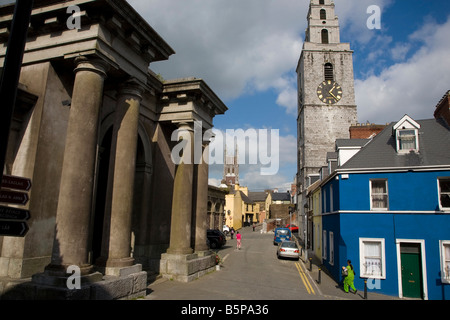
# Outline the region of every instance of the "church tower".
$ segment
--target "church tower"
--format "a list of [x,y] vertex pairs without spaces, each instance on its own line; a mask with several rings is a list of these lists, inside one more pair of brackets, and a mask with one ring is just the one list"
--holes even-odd
[[[297,68],[298,84],[298,165],[297,187],[300,193],[304,193],[307,187],[319,178],[319,169],[326,165],[327,152],[334,152],[336,139],[350,139],[349,127],[357,122],[357,111],[354,88],[353,57],[353,52],[350,48],[350,44],[340,42],[340,32],[339,21],[335,14],[335,5],[333,0],[311,0],[308,15],[308,26],[302,51]],[[298,204],[302,204],[301,199]]]
[[225,148],[224,163],[224,170],[222,183],[230,187],[231,185],[234,189],[234,185],[239,184],[239,172],[238,153],[238,149],[236,145],[235,150],[233,155],[228,154],[226,149]]

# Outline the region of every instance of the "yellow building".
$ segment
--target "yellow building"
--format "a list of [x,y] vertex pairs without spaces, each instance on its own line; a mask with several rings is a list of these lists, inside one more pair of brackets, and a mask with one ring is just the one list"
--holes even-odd
[[245,226],[251,225],[253,222],[257,222],[257,215],[258,213],[256,204],[248,197],[248,187],[242,187],[238,184],[235,184],[233,190],[230,190],[230,193],[226,195],[226,202],[225,206],[226,218],[226,226],[232,227],[236,230],[240,229]]

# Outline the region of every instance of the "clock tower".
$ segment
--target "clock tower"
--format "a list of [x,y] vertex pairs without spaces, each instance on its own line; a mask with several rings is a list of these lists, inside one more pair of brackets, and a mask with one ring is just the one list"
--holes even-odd
[[[357,122],[357,110],[354,91],[353,52],[348,43],[341,43],[339,21],[335,14],[335,5],[333,0],[311,0],[307,18],[308,22],[304,44],[297,68],[298,84],[298,171],[297,181],[299,192],[304,195],[306,188],[319,178],[319,169],[326,165],[327,152],[334,152],[336,139],[350,139],[349,127]],[[299,206],[303,209],[305,197],[299,200]]]

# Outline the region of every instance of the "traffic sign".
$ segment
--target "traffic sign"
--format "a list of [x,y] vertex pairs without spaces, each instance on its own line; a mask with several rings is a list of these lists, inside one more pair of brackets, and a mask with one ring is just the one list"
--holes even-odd
[[32,185],[31,183],[31,179],[20,177],[15,176],[3,175],[1,187],[5,188],[14,189],[18,190],[29,191]]
[[0,202],[12,204],[23,205],[25,205],[29,200],[28,194],[20,192],[12,191],[1,190],[0,193]]
[[0,221],[0,236],[9,236],[24,237],[27,233],[29,229],[29,228],[26,222],[10,221]]
[[0,206],[0,220],[6,219],[7,220],[29,220],[30,218],[30,212],[27,210],[20,209],[2,206]]

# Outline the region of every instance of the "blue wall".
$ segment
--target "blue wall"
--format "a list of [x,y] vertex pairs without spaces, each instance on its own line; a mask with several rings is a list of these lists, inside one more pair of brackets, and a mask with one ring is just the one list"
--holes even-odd
[[340,210],[370,210],[370,179],[388,179],[389,203],[389,210],[397,211],[405,211],[409,210],[420,211],[432,211],[439,210],[438,177],[450,176],[450,172],[444,171],[439,172],[421,172],[387,173],[357,174],[350,174],[348,179],[340,179],[338,188],[335,187],[335,182],[333,182],[333,189],[339,189],[340,201]]

